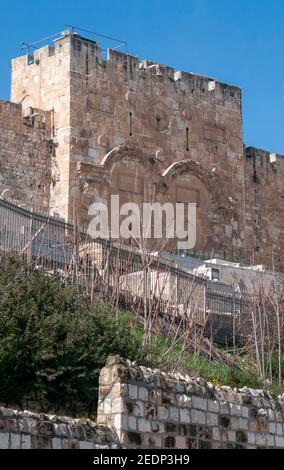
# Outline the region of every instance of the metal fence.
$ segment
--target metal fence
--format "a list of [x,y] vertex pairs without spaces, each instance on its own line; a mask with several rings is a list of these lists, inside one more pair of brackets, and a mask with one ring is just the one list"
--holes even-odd
[[87,232],[56,218],[41,214],[19,207],[7,200],[0,199],[0,250],[18,253],[35,268],[59,275],[63,278],[83,283],[93,296],[97,292],[127,308],[133,308],[142,315],[146,311],[165,316],[190,319],[204,330],[207,335],[222,343],[231,344],[237,342],[237,331],[241,316],[248,309],[245,300],[229,286],[207,281],[186,272],[167,259],[139,252],[132,247],[126,247],[110,241],[91,238]]

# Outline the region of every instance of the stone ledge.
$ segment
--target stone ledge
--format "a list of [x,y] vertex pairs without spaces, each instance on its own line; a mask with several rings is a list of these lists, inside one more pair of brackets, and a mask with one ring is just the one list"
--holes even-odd
[[284,394],[277,396],[263,390],[252,389],[247,387],[240,389],[227,386],[216,387],[211,383],[199,377],[195,378],[187,375],[185,376],[179,373],[174,374],[162,372],[158,369],[153,370],[136,364],[117,356],[110,356],[107,361],[106,368],[115,368],[114,374],[121,383],[135,384],[137,382],[143,384],[143,386],[150,390],[158,387],[166,391],[172,391],[180,395],[186,394],[203,398],[216,399],[219,401],[229,401],[241,405],[251,405],[257,402],[262,402],[265,408],[270,407],[279,411],[284,411]]

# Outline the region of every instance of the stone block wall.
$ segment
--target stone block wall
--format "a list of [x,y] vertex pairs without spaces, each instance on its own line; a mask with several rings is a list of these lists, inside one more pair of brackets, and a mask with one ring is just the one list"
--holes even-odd
[[283,416],[284,406],[284,397],[274,397],[268,393],[245,388],[241,390],[226,387],[216,388],[203,380],[167,374],[134,365],[117,357],[111,357],[100,374],[100,388],[98,418],[99,423],[114,426],[123,446],[138,448],[162,448],[195,449],[201,448],[228,449],[284,448]]
[[[107,202],[114,193],[120,195],[122,205],[125,201],[189,202],[197,204],[197,243],[191,254],[208,258],[212,255],[244,263],[264,264],[277,270],[284,270],[282,253],[284,244],[283,233],[283,157],[279,155],[272,163],[269,152],[250,148],[244,152],[242,129],[242,98],[240,89],[197,74],[175,71],[171,67],[144,60],[110,49],[107,59],[103,61],[99,44],[77,34],[63,34],[51,47],[47,46],[34,51],[33,57],[25,56],[14,59],[12,63],[12,83],[11,98],[20,105],[10,103],[0,104],[0,188],[15,183],[20,187],[12,190],[26,202],[30,202],[37,190],[40,202],[46,187],[44,180],[46,146],[41,140],[43,131],[36,117],[36,130],[22,125],[21,106],[24,111],[32,107],[43,109],[50,115],[53,141],[57,149],[50,156],[52,180],[49,202],[51,210],[72,221],[75,215],[80,225],[87,227],[91,221],[90,207],[96,201]],[[24,181],[29,191],[22,192]]]
[[10,190],[4,195],[29,206],[33,206],[39,210],[48,210],[50,201],[50,193],[52,178],[52,170],[53,144],[51,138],[51,128],[50,113],[34,109],[31,112],[31,117],[23,115],[23,105],[0,100],[0,195],[6,190]]
[[245,205],[246,259],[253,264],[264,264],[273,268],[283,271],[284,269],[283,249],[284,245],[284,198],[283,189],[284,167],[284,158],[280,155],[271,154],[264,150],[253,148],[247,148],[245,162]]
[[66,417],[58,417],[54,415],[38,414],[27,411],[23,412],[0,407],[0,449],[106,449],[114,449],[119,447],[118,439],[114,430],[108,426],[98,425],[94,422]]
[[0,449],[108,449],[125,448],[158,449],[269,449],[284,448],[284,395],[277,397],[267,392],[245,388],[240,390],[227,387],[216,387],[200,378],[183,377],[179,374],[168,374],[136,365],[118,357],[109,357],[106,366],[101,370],[97,422],[37,412],[23,411],[0,407]]
[[[98,44],[75,34],[64,35],[55,41],[54,48],[46,46],[35,51],[32,62],[25,56],[14,59],[12,63],[12,100],[23,103],[23,107],[32,106],[53,111],[54,139],[57,145],[56,152],[57,175],[51,197],[50,205],[53,210],[72,221],[77,207],[79,225],[88,226],[92,218],[89,213],[90,206],[96,201],[108,201],[112,190],[128,201],[142,202],[149,200],[197,203],[198,218],[196,254],[210,257],[213,247],[221,257],[225,253],[235,260],[242,255],[243,243],[238,234],[243,232],[242,201],[244,180],[241,99],[240,89],[203,76],[174,70],[170,67],[145,61],[114,50],[109,50],[107,60],[103,60]],[[171,177],[164,181],[163,174],[169,175],[169,170],[173,164],[184,161],[191,162],[190,167],[170,172]],[[114,161],[109,157],[107,166],[103,164],[108,154],[118,148],[128,148],[134,151],[125,151]]]

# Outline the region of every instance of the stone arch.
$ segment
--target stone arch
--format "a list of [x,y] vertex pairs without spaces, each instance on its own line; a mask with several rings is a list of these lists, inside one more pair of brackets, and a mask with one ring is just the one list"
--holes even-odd
[[207,187],[209,191],[214,192],[214,183],[218,177],[214,174],[210,173],[197,162],[193,160],[183,160],[181,161],[177,161],[172,164],[163,172],[162,176],[165,184],[168,186],[177,178],[185,174],[190,174],[194,175],[201,180],[202,180],[203,184]]
[[23,96],[22,101],[21,99],[22,109],[23,115],[26,115],[30,113],[30,112],[33,108],[33,101],[31,95],[25,94],[27,95]]
[[[145,153],[141,148],[133,146],[123,145],[114,149],[103,158],[101,165],[108,174],[110,183],[109,188],[109,201],[113,195],[119,195],[120,208],[125,203],[131,202],[138,204],[142,208],[143,202],[151,202],[155,196],[157,185],[157,181],[161,178],[158,165],[154,158],[150,155]],[[121,216],[121,221],[124,219]]]
[[125,160],[133,160],[139,162],[146,168],[151,171],[156,173],[158,176],[159,172],[159,166],[154,154],[150,154],[145,152],[141,147],[135,145],[123,144],[113,149],[104,156],[101,162],[101,166],[107,171],[111,171],[112,168],[115,163]]
[[[184,160],[173,163],[165,170],[162,176],[164,183],[167,188],[166,192],[168,201],[175,203],[189,203],[196,204],[196,212],[197,218],[196,222],[197,230],[197,239],[195,248],[192,250],[192,254],[202,253],[206,254],[211,243],[210,236],[212,231],[210,225],[210,216],[213,212],[214,202],[218,197],[216,192],[218,187],[216,183],[217,177],[211,174],[198,163],[192,160]],[[187,211],[185,211],[185,219],[187,224]]]

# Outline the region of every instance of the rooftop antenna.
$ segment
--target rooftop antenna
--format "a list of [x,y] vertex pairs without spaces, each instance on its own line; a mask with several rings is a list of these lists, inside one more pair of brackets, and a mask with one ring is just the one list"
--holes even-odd
[[22,50],[26,50],[29,55],[30,48],[31,49],[36,50],[40,48],[40,44],[47,41],[51,39],[53,39],[62,35],[62,31],[55,33],[46,37],[44,37],[36,41],[30,43],[24,42],[21,43],[21,48]]
[[124,49],[127,54],[127,49],[128,45],[126,41],[116,38],[103,34],[92,31],[85,29],[72,25],[65,24],[65,25],[68,29],[70,31],[75,34],[75,31],[83,32],[88,34],[112,41],[117,43],[118,44],[111,49],[114,49],[124,48]]
[[112,48],[114,50],[123,48],[125,53],[127,53],[127,42],[123,40],[99,33],[82,28],[72,25],[65,24],[63,27],[68,28],[63,31],[58,32],[30,43],[26,42],[21,42],[21,49],[26,51],[28,55],[32,54],[33,52],[41,47],[41,44],[55,38],[61,37],[66,34],[76,34],[76,32],[81,33],[86,33],[95,37],[98,37],[116,43]]

